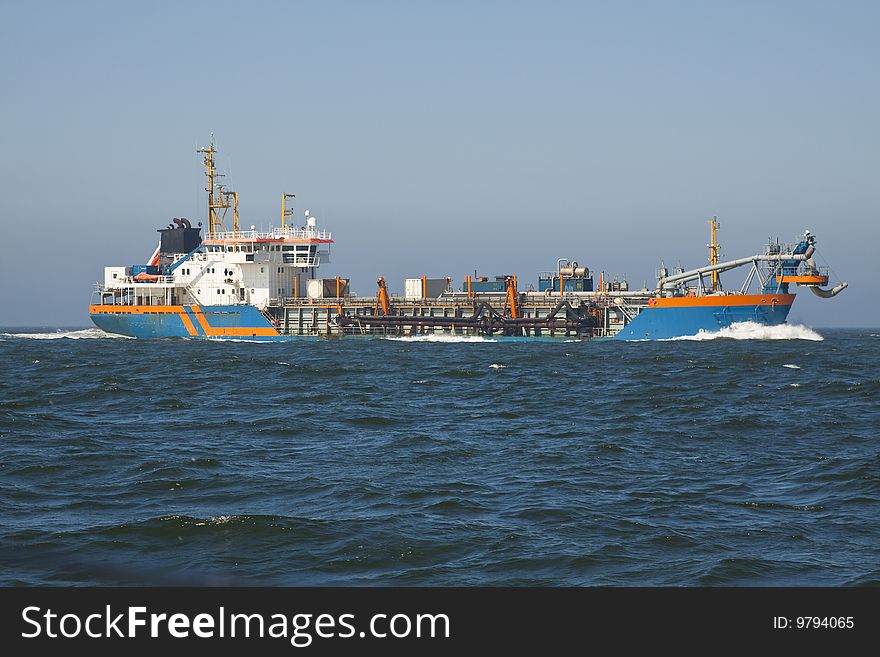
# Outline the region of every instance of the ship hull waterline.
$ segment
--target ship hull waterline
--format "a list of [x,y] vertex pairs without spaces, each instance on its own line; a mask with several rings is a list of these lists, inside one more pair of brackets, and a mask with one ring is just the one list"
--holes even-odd
[[[279,341],[301,339],[307,335],[287,334],[255,307],[248,305],[203,306],[182,305],[178,306],[90,306],[90,317],[95,325],[106,332],[136,338],[179,338],[224,340]],[[670,339],[717,332],[736,323],[749,322],[771,326],[785,323],[795,295],[774,295],[770,300],[764,295],[752,295],[737,297],[699,297],[695,299],[674,299],[672,304],[664,305],[669,299],[658,299],[642,311],[612,337],[592,338],[637,341]],[[572,337],[559,332],[554,338]],[[317,331],[312,337],[327,335]]]

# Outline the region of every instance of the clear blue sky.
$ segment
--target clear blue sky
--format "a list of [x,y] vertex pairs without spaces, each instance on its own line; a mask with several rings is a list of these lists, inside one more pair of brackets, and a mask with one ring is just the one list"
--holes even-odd
[[0,5],[0,187],[5,248],[1,263],[0,324],[85,325],[91,288],[106,266],[142,262],[155,246],[156,230],[177,215],[204,220],[203,179],[195,149],[216,133],[220,164],[241,196],[242,224],[266,224],[278,216],[281,191],[295,192],[297,212],[309,207],[334,234],[333,261],[323,273],[352,277],[354,291],[371,294],[380,273],[400,292],[403,277],[452,275],[459,284],[466,272],[515,273],[528,283],[563,256],[649,286],[660,259],[690,267],[706,262],[707,218],[718,213],[725,257],[753,254],[770,235],[792,240],[807,227],[819,237],[819,252],[851,288],[831,302],[801,293],[791,318],[816,326],[880,326],[876,279],[880,188],[880,45],[880,2],[573,2],[149,2],[5,2]]

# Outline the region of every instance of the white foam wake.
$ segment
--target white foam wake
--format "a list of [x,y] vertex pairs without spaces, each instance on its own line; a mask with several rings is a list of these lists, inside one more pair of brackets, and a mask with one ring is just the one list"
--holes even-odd
[[697,341],[710,340],[722,338],[741,340],[798,340],[821,341],[825,338],[810,328],[802,325],[783,324],[777,325],[765,325],[754,322],[748,321],[733,324],[729,327],[723,328],[715,332],[709,332],[701,330],[698,334],[690,336],[682,336],[668,339],[672,341],[684,340]]
[[88,328],[86,329],[76,330],[70,331],[58,330],[54,332],[35,332],[13,333],[0,333],[0,337],[9,338],[21,338],[42,340],[67,339],[132,339],[128,336],[108,333],[98,328]]
[[452,343],[491,343],[497,341],[479,336],[452,335],[450,334],[424,334],[426,335],[403,336],[386,336],[381,339],[408,342],[429,342]]

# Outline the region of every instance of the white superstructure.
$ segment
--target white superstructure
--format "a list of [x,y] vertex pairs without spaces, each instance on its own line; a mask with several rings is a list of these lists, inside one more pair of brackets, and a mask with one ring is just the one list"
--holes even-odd
[[[188,220],[175,218],[168,227],[160,230],[160,243],[146,265],[105,267],[104,284],[99,286],[101,304],[121,306],[176,306],[185,304],[203,306],[251,305],[261,309],[306,296],[307,281],[315,278],[317,267],[329,261],[331,233],[318,228],[318,219],[305,209],[302,226],[290,225],[295,213],[285,205],[292,194],[282,194],[281,226],[264,231],[251,226],[250,230],[239,230],[238,195],[214,181],[220,177],[214,166],[214,144],[202,150],[208,183],[208,232],[202,240],[201,224],[195,229]],[[233,230],[224,230],[224,220],[229,208],[233,208]]]
[[[161,245],[152,259],[153,265],[125,267],[106,267],[102,295],[102,303],[141,305],[227,305],[248,304],[261,308],[282,303],[284,299],[305,297],[307,280],[313,279],[320,264],[329,260],[329,246],[332,242],[331,232],[317,229],[317,219],[311,215],[311,226],[305,228],[293,227],[278,228],[265,232],[254,230],[218,232],[204,240],[191,253],[163,251]],[[194,230],[198,229],[175,228],[162,231]]]

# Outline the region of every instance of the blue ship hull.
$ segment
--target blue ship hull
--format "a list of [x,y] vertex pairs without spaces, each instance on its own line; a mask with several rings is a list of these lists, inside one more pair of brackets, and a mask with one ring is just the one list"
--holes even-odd
[[616,335],[614,339],[625,340],[655,340],[697,335],[700,331],[714,332],[740,322],[753,322],[763,325],[777,325],[785,322],[791,308],[790,304],[731,305],[679,307],[649,307],[645,309]]
[[274,341],[291,339],[292,336],[283,336],[256,307],[244,305],[231,306],[91,306],[90,317],[97,327],[107,332],[138,338],[165,338],[169,337]]
[[[307,336],[282,335],[274,324],[255,307],[247,305],[223,306],[115,306],[90,306],[90,317],[96,326],[107,332],[138,338],[242,339],[246,340],[275,341],[300,339]],[[656,340],[695,335],[702,331],[714,332],[740,322],[753,322],[763,325],[777,325],[785,322],[795,295],[781,295],[774,297],[757,295],[750,297],[700,297],[693,299],[655,299],[613,338],[619,340]]]

